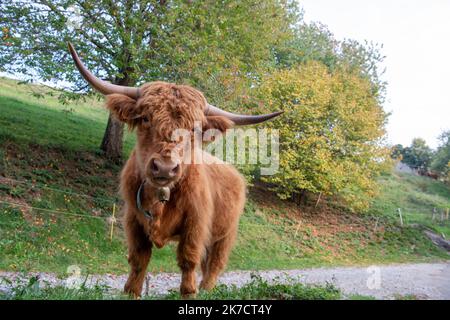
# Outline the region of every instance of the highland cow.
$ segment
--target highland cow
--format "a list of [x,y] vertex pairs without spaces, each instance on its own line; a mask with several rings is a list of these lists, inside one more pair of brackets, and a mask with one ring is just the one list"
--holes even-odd
[[[233,166],[222,162],[199,148],[188,138],[173,139],[173,133],[181,128],[192,133],[196,123],[201,123],[202,130],[217,129],[223,133],[232,126],[259,123],[277,116],[280,112],[264,115],[239,115],[227,112],[208,104],[203,94],[192,87],[163,82],[152,82],[136,88],[115,85],[96,78],[83,64],[70,43],[69,48],[76,65],[81,74],[94,88],[107,96],[106,106],[115,117],[136,131],[137,143],[121,174],[120,191],[125,203],[124,214],[124,223],[128,246],[128,260],[131,270],[124,291],[136,297],[140,296],[153,245],[160,249],[170,240],[178,241],[177,259],[182,275],[180,290],[182,297],[194,296],[197,292],[196,269],[200,266],[202,273],[201,289],[209,290],[215,286],[218,276],[225,268],[237,231],[239,218],[244,208],[246,191],[245,180]],[[202,158],[203,162],[185,161],[187,152],[192,157]]]

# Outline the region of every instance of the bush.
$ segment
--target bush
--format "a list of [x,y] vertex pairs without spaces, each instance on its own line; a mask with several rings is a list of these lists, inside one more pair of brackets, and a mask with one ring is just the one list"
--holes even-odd
[[332,72],[320,62],[309,62],[288,70],[277,71],[263,80],[256,96],[260,105],[265,104],[272,110],[284,110],[285,114],[267,125],[280,131],[280,170],[274,175],[262,179],[274,185],[274,189],[281,198],[288,198],[305,191],[330,195],[337,194],[346,201],[350,209],[363,209],[368,207],[370,199],[376,194],[377,187],[374,178],[385,166],[389,157],[389,151],[381,145],[381,140],[385,133],[384,127],[386,118],[370,79],[346,68],[339,68]]

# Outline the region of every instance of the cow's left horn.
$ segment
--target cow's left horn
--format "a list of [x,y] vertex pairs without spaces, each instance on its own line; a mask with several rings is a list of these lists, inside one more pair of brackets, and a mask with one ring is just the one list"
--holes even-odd
[[115,85],[100,79],[95,76],[84,66],[72,44],[69,41],[68,47],[76,66],[80,73],[87,82],[94,88],[100,92],[105,95],[116,93],[124,94],[136,100],[139,96],[139,88],[123,86]]
[[223,110],[212,105],[208,104],[205,111],[205,115],[218,116],[223,116],[234,122],[237,125],[248,125],[260,123],[266,121],[279,115],[285,111],[281,111],[268,114],[260,115],[244,115],[231,113]]

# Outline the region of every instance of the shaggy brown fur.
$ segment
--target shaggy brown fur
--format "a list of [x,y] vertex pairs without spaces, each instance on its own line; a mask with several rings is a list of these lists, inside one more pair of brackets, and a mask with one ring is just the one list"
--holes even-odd
[[[220,273],[225,268],[237,231],[239,217],[243,210],[245,199],[245,184],[243,178],[233,166],[226,164],[187,164],[183,163],[183,151],[177,149],[177,144],[170,139],[174,130],[181,128],[193,130],[195,121],[201,123],[204,129],[215,128],[223,132],[234,124],[224,117],[206,117],[203,112],[207,102],[200,92],[190,87],[159,82],[143,85],[141,97],[137,101],[120,94],[108,95],[107,106],[116,117],[137,130],[137,144],[121,173],[121,193],[125,201],[125,214],[124,221],[128,244],[128,259],[131,270],[124,290],[135,296],[140,296],[153,245],[161,249],[170,240],[178,240],[177,261],[182,273],[180,291],[183,296],[191,296],[197,293],[196,270],[200,266],[203,276],[199,287],[208,290],[213,288]],[[163,204],[156,199],[155,191],[158,186],[151,176],[149,167],[152,159],[156,158],[167,162],[166,153],[174,153],[180,162],[181,167],[174,179],[170,181],[171,195],[169,202]],[[143,181],[147,181],[142,199],[144,208],[153,212],[156,217],[150,221],[136,208],[136,196],[138,188]],[[213,156],[200,150],[194,150],[192,145],[191,150],[196,156],[202,156],[211,162]]]

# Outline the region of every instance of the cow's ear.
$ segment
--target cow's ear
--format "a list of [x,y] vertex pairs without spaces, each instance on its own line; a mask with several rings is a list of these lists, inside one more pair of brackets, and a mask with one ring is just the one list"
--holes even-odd
[[216,129],[222,132],[223,134],[228,129],[233,127],[234,126],[234,122],[222,116],[207,116],[205,125],[203,127],[203,131],[205,131],[211,129]]
[[134,123],[136,119],[140,117],[140,111],[137,105],[137,101],[125,95],[119,94],[111,94],[107,95],[106,106],[110,110],[114,117],[121,121],[129,124]]

